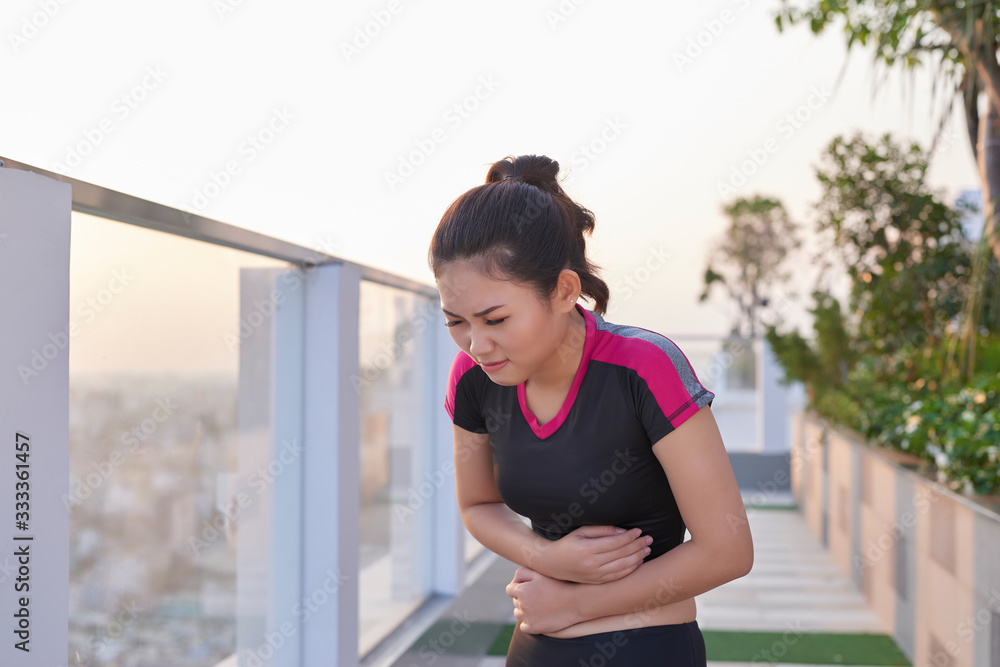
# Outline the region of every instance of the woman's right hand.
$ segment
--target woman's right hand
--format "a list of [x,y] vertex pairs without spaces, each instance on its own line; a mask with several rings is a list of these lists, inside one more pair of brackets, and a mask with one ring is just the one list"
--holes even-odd
[[613,526],[582,526],[552,543],[552,549],[547,550],[548,570],[557,578],[578,583],[597,584],[618,580],[632,573],[649,553],[652,536],[642,535],[639,528],[627,530]]

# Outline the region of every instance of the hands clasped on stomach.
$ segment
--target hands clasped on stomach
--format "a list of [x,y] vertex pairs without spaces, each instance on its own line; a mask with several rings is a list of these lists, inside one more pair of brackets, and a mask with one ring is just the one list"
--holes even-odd
[[583,586],[599,586],[620,580],[635,572],[649,553],[653,537],[641,534],[639,527],[628,530],[611,526],[583,526],[546,546],[543,552],[532,554],[527,560],[538,569],[519,567],[506,590],[515,607],[514,614],[522,632],[547,635],[559,638],[575,637],[588,634],[695,620],[694,599],[689,599],[671,604],[637,608],[635,613],[587,618],[580,613],[579,595]]

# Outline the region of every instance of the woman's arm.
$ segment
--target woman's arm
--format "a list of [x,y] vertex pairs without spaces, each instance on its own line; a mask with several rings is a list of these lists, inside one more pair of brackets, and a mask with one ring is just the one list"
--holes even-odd
[[641,535],[639,528],[628,531],[610,526],[585,526],[554,542],[538,535],[515,513],[504,504],[496,486],[489,435],[473,433],[454,425],[454,452],[457,499],[463,520],[470,533],[487,548],[509,560],[556,579],[594,584],[611,581],[625,576],[636,569],[647,554],[651,537]]
[[[749,573],[753,562],[753,545],[745,508],[720,434],[710,407],[706,406],[652,447],[665,472],[682,516],[692,538],[643,565],[624,578],[599,585],[574,584],[537,576],[520,570],[506,590],[515,602],[515,616],[521,623],[521,631],[533,633],[565,634],[577,625],[606,616],[629,615],[629,625],[642,626],[642,615],[657,607],[693,597]],[[571,622],[567,622],[567,610],[571,610]]]

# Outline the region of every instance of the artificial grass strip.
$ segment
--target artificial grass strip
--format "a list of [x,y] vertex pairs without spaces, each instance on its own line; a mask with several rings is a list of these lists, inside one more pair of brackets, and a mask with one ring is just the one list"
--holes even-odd
[[502,627],[500,623],[471,622],[463,618],[446,617],[439,620],[430,628],[410,647],[409,652],[413,657],[417,655],[424,659],[430,656],[439,656],[444,654],[476,656],[481,655],[482,647],[493,638]]
[[741,632],[704,630],[708,659],[719,661],[739,661],[839,665],[907,666],[911,664],[890,636],[882,634],[858,634],[775,632]]
[[[905,666],[911,665],[892,638],[883,634],[855,634],[776,632],[703,631],[709,661],[751,662],[755,664],[788,663],[827,665]],[[487,654],[491,656],[502,656],[506,654],[514,629],[514,625],[505,625],[498,633]]]
[[509,647],[515,627],[513,624],[507,624],[501,628],[487,652],[486,655],[491,656],[505,656]]

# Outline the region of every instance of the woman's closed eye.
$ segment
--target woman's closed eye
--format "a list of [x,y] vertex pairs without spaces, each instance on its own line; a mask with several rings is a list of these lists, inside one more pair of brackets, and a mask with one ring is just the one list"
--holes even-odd
[[[505,321],[508,318],[502,318],[498,320],[485,320],[485,323],[489,326],[495,326]],[[452,327],[462,323],[461,319],[454,321],[446,321],[444,326]]]

